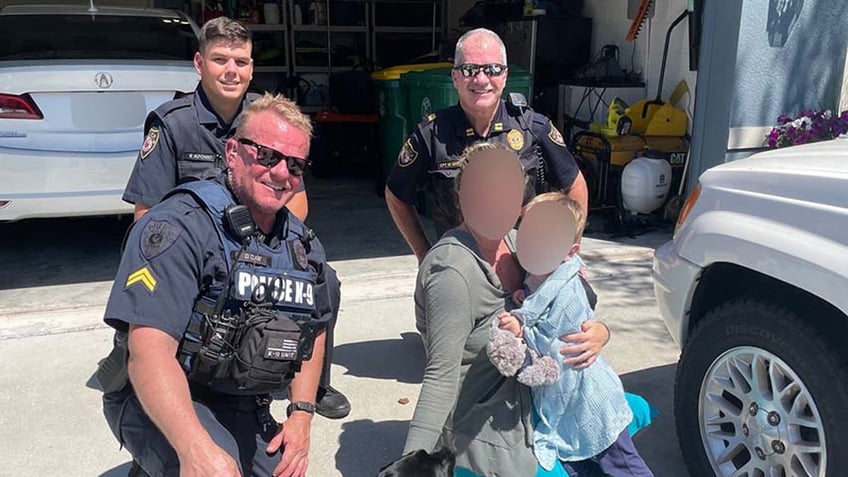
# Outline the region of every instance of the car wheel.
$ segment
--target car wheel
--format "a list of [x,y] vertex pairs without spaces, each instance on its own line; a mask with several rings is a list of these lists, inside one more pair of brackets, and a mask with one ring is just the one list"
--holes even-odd
[[684,349],[678,367],[675,388],[675,412],[677,431],[684,459],[692,476],[751,477],[795,476],[832,477],[845,474],[848,464],[848,453],[841,448],[848,438],[848,358],[848,350],[835,347],[833,337],[845,342],[842,333],[827,333],[814,327],[795,312],[766,300],[748,298],[729,302],[710,312],[696,328]]

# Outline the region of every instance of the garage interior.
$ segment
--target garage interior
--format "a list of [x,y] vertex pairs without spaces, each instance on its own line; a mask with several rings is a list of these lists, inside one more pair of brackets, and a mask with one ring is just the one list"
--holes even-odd
[[[697,72],[688,55],[697,45],[697,16],[680,14],[699,9],[691,0],[325,0],[95,0],[96,5],[169,8],[188,13],[198,25],[215,16],[226,15],[244,22],[253,32],[254,79],[250,89],[282,93],[294,99],[314,119],[316,134],[310,157],[314,165],[307,178],[312,213],[330,208],[321,199],[340,195],[351,199],[334,204],[344,208],[385,208],[382,201],[383,181],[406,135],[422,117],[457,100],[448,80],[428,87],[412,100],[407,85],[417,69],[427,69],[452,60],[455,41],[464,31],[481,26],[497,30],[507,45],[511,80],[527,79],[521,88],[536,111],[546,115],[561,129],[590,186],[590,220],[588,232],[628,237],[651,229],[670,229],[686,192],[683,188]],[[670,171],[662,201],[635,207],[622,198],[624,167],[641,155],[648,163],[664,165],[635,175],[637,195],[651,195],[651,177]],[[675,130],[645,131],[646,124],[633,124],[629,135],[619,122],[631,104],[656,110],[651,104],[673,103]],[[386,94],[399,94],[397,112],[388,107]],[[37,3],[32,0],[4,0],[0,4]],[[48,3],[78,3],[82,0],[54,0]]]

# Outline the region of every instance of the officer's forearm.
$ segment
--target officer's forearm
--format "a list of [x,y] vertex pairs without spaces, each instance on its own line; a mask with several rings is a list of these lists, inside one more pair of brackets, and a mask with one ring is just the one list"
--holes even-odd
[[420,263],[429,250],[430,245],[420,221],[414,206],[406,203],[397,198],[387,187],[385,190],[385,194],[387,205],[394,222]]
[[185,375],[174,357],[178,346],[178,342],[162,331],[148,327],[138,327],[133,326],[130,331],[128,344],[130,351],[128,366],[129,377],[138,398],[146,413],[174,448],[181,460],[195,449],[214,444],[210,436],[202,426],[194,410],[187,382]]
[[565,193],[572,199],[578,202],[584,210],[584,216],[588,216],[588,188],[584,176],[579,171],[578,174],[570,187],[563,191]]
[[291,402],[306,402],[315,404],[319,381],[322,372],[323,362],[325,352],[326,330],[322,330],[316,337],[313,347],[313,352],[310,360],[302,362],[301,371],[297,373],[291,383],[290,390],[290,398]]

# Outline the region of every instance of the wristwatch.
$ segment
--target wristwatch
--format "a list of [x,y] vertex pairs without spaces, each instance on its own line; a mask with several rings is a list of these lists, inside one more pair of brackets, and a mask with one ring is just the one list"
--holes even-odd
[[289,418],[294,411],[304,411],[313,415],[315,411],[315,406],[308,402],[293,402],[286,408],[286,414]]

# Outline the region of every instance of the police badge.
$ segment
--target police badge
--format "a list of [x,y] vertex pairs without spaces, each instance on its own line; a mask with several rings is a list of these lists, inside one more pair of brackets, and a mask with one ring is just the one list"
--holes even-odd
[[158,143],[159,137],[160,136],[158,128],[152,127],[149,131],[144,141],[141,149],[140,154],[141,159],[145,159],[155,148]]
[[308,265],[307,253],[303,244],[300,240],[295,240],[290,243],[290,247],[291,253],[295,263],[299,266],[301,270],[306,270]]
[[524,144],[524,137],[522,133],[518,130],[512,128],[507,135],[507,140],[511,148],[516,151],[520,151]]
[[411,143],[411,139],[407,139],[407,140],[401,150],[398,159],[398,164],[402,167],[406,167],[410,165],[417,159],[418,153],[414,148]]

